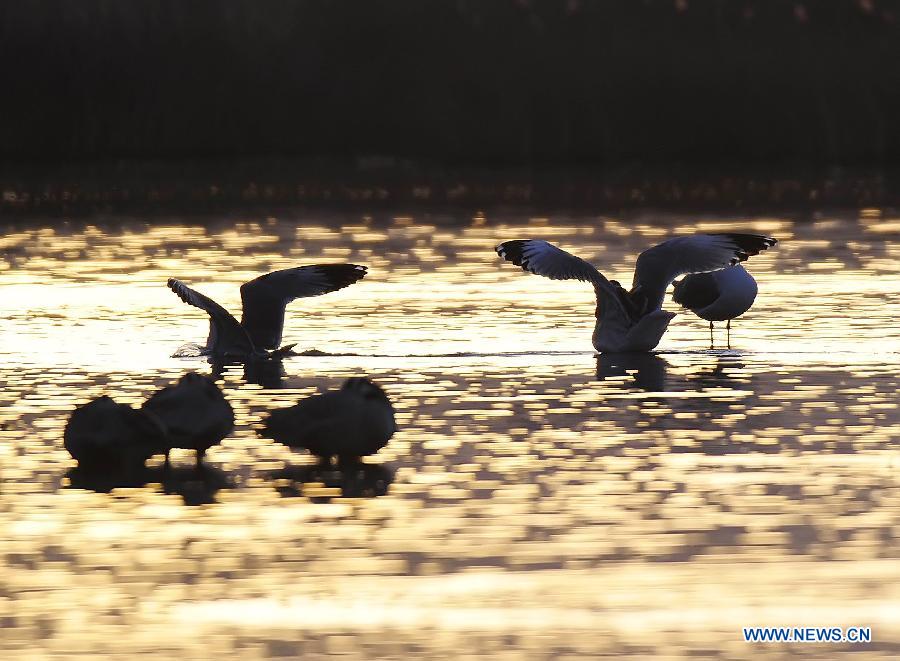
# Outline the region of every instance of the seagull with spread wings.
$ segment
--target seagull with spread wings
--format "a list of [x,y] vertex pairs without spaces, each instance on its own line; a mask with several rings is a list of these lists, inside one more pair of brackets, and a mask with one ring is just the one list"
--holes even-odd
[[286,306],[295,299],[326,294],[346,287],[362,279],[367,273],[367,267],[353,264],[321,264],[296,267],[267,273],[240,286],[243,312],[240,322],[219,304],[174,278],[168,280],[168,287],[184,302],[207,312],[210,319],[210,332],[202,354],[220,357],[246,358],[263,357],[288,352],[293,345],[279,348],[282,336]]
[[661,309],[667,288],[678,277],[689,274],[718,271],[742,262],[776,244],[776,239],[764,235],[729,233],[717,234],[698,234],[673,238],[648,249],[640,254],[636,262],[632,290],[626,290],[616,281],[607,279],[591,264],[543,240],[511,240],[498,245],[495,250],[501,257],[526,271],[557,280],[577,280],[592,283],[597,298],[596,321],[592,342],[598,352],[614,352],[651,351],[656,347],[675,314]]

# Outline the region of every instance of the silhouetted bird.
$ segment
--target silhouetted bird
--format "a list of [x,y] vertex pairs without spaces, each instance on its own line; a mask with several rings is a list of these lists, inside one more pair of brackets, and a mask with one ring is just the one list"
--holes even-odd
[[292,407],[273,411],[265,423],[263,434],[292,448],[305,448],[312,454],[327,461],[336,455],[341,463],[351,463],[360,457],[373,454],[386,445],[396,430],[394,410],[385,392],[376,384],[364,377],[355,377],[347,380],[340,389],[308,397]]
[[121,404],[104,395],[76,408],[70,417],[64,431],[64,446],[71,456],[78,461],[79,466],[89,470],[98,469],[114,471],[141,467],[146,458],[153,454],[154,448],[164,441],[166,430],[156,416],[142,410],[137,410],[126,404]]
[[174,448],[192,449],[196,451],[196,460],[198,468],[202,463],[202,459],[207,449],[218,443],[230,433],[234,426],[234,414],[232,408],[216,384],[210,379],[195,373],[186,373],[175,385],[164,387],[146,401],[141,409],[153,413],[162,423],[168,432],[165,441],[157,447],[157,452],[164,452],[168,465],[170,450]]
[[714,345],[713,330],[715,321],[727,321],[727,344],[730,349],[730,328],[731,320],[747,312],[754,303],[758,290],[757,282],[740,264],[719,271],[689,275],[674,284],[673,301],[688,309],[701,318],[709,321],[711,349]]
[[636,262],[632,290],[626,291],[618,282],[608,280],[591,264],[543,240],[515,240],[504,242],[495,248],[500,256],[527,271],[553,279],[561,280],[570,279],[590,282],[594,287],[597,300],[596,323],[592,339],[594,348],[601,352],[649,351],[656,347],[675,314],[661,309],[666,290],[671,282],[681,275],[719,270],[739,263],[775,244],[775,238],[759,235],[729,233],[725,234],[700,234],[670,239],[641,253]]
[[[270,272],[240,286],[243,313],[240,323],[219,304],[171,277],[167,284],[184,302],[207,312],[210,318],[210,332],[202,355],[237,357],[266,356],[269,350],[278,349],[282,336],[286,305],[297,298],[316,296],[339,290],[362,279],[367,273],[366,267],[352,264],[327,264],[304,266]],[[274,352],[280,355],[290,350],[291,345]]]

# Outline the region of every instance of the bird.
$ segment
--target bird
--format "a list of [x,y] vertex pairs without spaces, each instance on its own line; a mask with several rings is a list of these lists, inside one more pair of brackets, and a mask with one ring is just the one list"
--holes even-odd
[[143,405],[141,410],[153,414],[162,424],[166,430],[166,435],[161,443],[157,444],[156,451],[165,453],[165,466],[169,465],[170,452],[172,448],[192,449],[196,451],[196,466],[200,469],[205,452],[212,446],[217,444],[231,432],[234,426],[234,411],[214,381],[193,371],[181,376],[176,384],[162,388],[150,397]]
[[374,454],[386,445],[397,429],[393,406],[384,390],[366,377],[353,377],[346,380],[341,388],[305,398],[293,406],[272,411],[266,421],[262,431],[264,435],[292,448],[304,448],[327,465],[335,455],[341,465],[354,464],[363,456]]
[[210,331],[206,344],[200,354],[242,359],[286,355],[294,345],[279,348],[282,337],[286,306],[297,298],[317,296],[336,291],[359,281],[367,274],[367,267],[354,264],[321,264],[296,267],[271,272],[244,283],[240,288],[243,312],[240,323],[219,304],[175,278],[168,278],[167,285],[183,302],[207,312],[210,318]]
[[730,329],[731,321],[748,311],[755,301],[758,291],[758,285],[752,275],[742,265],[738,264],[718,271],[688,275],[681,280],[673,283],[673,301],[705,320],[709,321],[710,337],[710,348],[714,348],[713,330],[715,321],[726,321],[727,345],[730,350]]
[[602,353],[651,351],[657,346],[675,313],[662,310],[665,293],[670,283],[682,275],[720,270],[747,260],[777,243],[773,237],[755,234],[717,233],[674,237],[642,252],[637,258],[631,291],[625,290],[616,280],[608,280],[591,264],[546,241],[533,239],[505,241],[494,248],[500,257],[532,273],[557,280],[577,280],[591,283],[594,287],[597,303],[595,314],[597,320],[592,338],[593,348]]
[[64,447],[78,463],[80,468],[89,470],[114,471],[140,468],[145,460],[153,454],[153,449],[165,439],[166,431],[160,420],[150,412],[135,409],[128,405],[115,402],[114,398],[104,395],[75,408],[67,422],[64,432]]

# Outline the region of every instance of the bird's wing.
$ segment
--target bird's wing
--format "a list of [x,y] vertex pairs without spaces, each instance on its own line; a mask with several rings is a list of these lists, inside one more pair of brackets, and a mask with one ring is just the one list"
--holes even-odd
[[756,255],[777,243],[776,239],[762,235],[730,233],[716,234],[699,234],[670,239],[641,253],[637,260],[634,277],[632,295],[644,298],[646,310],[660,308],[667,288],[674,279],[682,275],[715,271],[745,261],[751,256]]
[[305,447],[312,450],[321,451],[336,437],[344,436],[351,427],[351,416],[347,414],[346,407],[342,405],[345,399],[337,390],[307,397],[291,407],[275,410],[270,413],[264,425],[264,434],[278,442],[288,445]]
[[207,312],[210,318],[210,334],[206,347],[215,354],[233,353],[238,354],[254,354],[254,345],[247,333],[232,315],[220,305],[208,297],[190,288],[182,282],[174,278],[170,278],[167,283],[169,288],[184,302]]
[[494,249],[504,259],[532,273],[556,280],[579,280],[593,284],[597,296],[598,306],[610,308],[623,315],[626,319],[632,316],[628,310],[627,294],[604,276],[591,264],[544,240],[512,240],[501,243]]
[[316,296],[339,290],[361,280],[367,273],[367,267],[353,264],[325,264],[298,267],[276,271],[258,277],[241,286],[243,313],[241,324],[258,348],[277,349],[281,340],[286,306],[296,298]]

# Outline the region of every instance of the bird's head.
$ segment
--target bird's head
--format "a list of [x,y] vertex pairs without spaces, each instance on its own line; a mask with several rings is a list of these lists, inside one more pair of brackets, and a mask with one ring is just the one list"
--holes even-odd
[[382,388],[367,378],[365,377],[351,377],[346,380],[342,386],[341,390],[355,393],[366,399],[380,399],[386,401],[390,401]]

